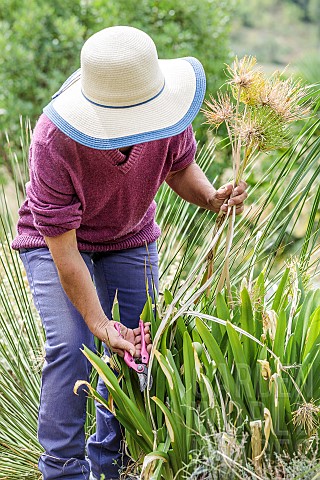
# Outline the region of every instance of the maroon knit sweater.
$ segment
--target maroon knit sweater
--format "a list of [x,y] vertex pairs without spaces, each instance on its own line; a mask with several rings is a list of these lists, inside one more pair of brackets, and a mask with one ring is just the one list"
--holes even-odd
[[160,228],[155,222],[156,205],[154,197],[170,171],[177,171],[185,168],[194,161],[196,145],[191,125],[181,134],[168,138],[139,144],[132,147],[129,154],[125,155],[118,150],[97,150],[79,144],[64,134],[43,114],[36,125],[30,149],[29,161],[30,179],[26,186],[27,198],[19,210],[18,233],[12,244],[13,249],[40,247],[46,246],[43,236],[56,236],[72,229],[76,229],[79,250],[88,251],[108,251],[135,247],[155,241],[160,236]]

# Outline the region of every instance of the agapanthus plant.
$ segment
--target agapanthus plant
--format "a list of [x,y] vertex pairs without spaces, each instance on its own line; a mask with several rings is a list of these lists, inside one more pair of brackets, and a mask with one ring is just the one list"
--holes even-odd
[[[206,102],[206,107],[203,111],[209,125],[217,130],[223,123],[226,127],[232,150],[233,172],[233,182],[235,188],[244,176],[246,167],[251,163],[260,152],[267,152],[288,146],[290,142],[290,123],[305,117],[310,113],[310,106],[306,100],[306,87],[302,86],[301,82],[290,77],[284,80],[279,72],[275,72],[267,78],[257,64],[256,57],[246,56],[241,59],[236,58],[232,64],[227,66],[227,93],[218,92],[216,99],[211,96]],[[229,274],[228,256],[232,242],[235,217],[235,207],[229,207],[227,214],[221,212],[218,216],[214,236],[223,223],[225,215],[230,215],[227,232],[225,256],[225,265],[218,286],[218,291],[222,290],[225,280],[229,296],[231,297]],[[204,278],[204,282],[212,275],[214,258],[220,240],[218,240],[213,250],[208,257],[208,268]]]

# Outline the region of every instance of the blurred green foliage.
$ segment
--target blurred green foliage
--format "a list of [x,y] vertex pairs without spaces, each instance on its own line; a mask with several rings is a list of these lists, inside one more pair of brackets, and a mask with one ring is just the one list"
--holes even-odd
[[[155,41],[160,58],[194,56],[200,59],[206,70],[209,91],[215,91],[220,84],[222,79],[224,62],[228,61],[229,50],[228,45],[230,18],[235,0],[204,0],[197,2],[190,0],[165,0],[159,1],[141,0],[33,0],[2,0],[0,12],[0,83],[2,87],[0,94],[0,131],[8,130],[12,142],[17,143],[19,138],[19,116],[30,117],[32,126],[44,107],[50,100],[51,96],[71,73],[79,67],[80,50],[83,43],[90,35],[103,28],[114,25],[130,25],[146,31]],[[202,118],[194,126],[200,130],[198,138],[205,136],[205,129],[201,126]]]
[[291,19],[294,23],[298,20],[305,22],[317,22],[320,8],[319,0],[239,0],[237,3],[238,7],[237,11],[243,25],[248,27],[252,27],[258,24],[262,25],[267,20],[270,18],[270,12],[274,12],[273,21],[278,18],[276,15],[280,8],[286,10],[286,18],[289,22]]
[[240,57],[248,53],[256,56],[259,62],[269,66],[270,70],[275,67],[283,69],[289,65],[289,69],[296,68],[298,62],[310,54],[314,59],[319,58],[320,34],[320,0],[239,0],[236,9],[236,14],[233,19],[231,33],[231,44],[234,50]]

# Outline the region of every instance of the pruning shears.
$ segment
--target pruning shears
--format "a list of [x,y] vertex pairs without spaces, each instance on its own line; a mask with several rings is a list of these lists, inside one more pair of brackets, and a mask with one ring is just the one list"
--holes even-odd
[[[141,353],[140,358],[135,358],[127,351],[125,351],[124,356],[124,360],[128,367],[133,369],[137,373],[141,392],[145,390],[147,386],[148,372],[148,367],[149,355],[146,346],[144,328],[144,323],[142,319],[140,319],[139,323],[141,338]],[[121,324],[117,322],[114,326],[117,331],[122,338],[121,331]],[[152,384],[152,376],[150,376],[149,389],[151,388]]]

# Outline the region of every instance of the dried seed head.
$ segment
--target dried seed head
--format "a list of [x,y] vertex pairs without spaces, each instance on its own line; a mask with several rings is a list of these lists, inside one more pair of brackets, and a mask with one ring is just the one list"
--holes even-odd
[[266,81],[264,86],[259,93],[259,98],[258,102],[262,105],[267,105],[282,118],[285,122],[289,123],[303,118],[310,114],[310,103],[303,101],[306,96],[306,88],[302,86],[300,81],[296,81],[291,77],[285,80],[281,79],[280,75],[277,71],[270,80]]
[[256,67],[256,58],[251,56],[245,56],[240,60],[236,57],[232,65],[227,67],[227,75],[230,77],[228,82],[231,86],[234,97],[237,98],[240,90],[240,100],[246,104],[255,105],[259,92],[263,86],[265,81],[261,70]]
[[240,135],[242,142],[246,145],[255,147],[259,147],[263,144],[265,139],[264,134],[263,126],[262,126],[254,119],[248,119],[247,121],[242,123],[238,124],[238,129],[237,133]]
[[231,66],[227,65],[227,72],[229,76],[229,83],[232,85],[244,88],[247,88],[252,85],[257,75],[261,76],[261,70],[256,69],[256,65],[257,61],[255,57],[251,56],[245,56],[240,60],[236,57]]
[[257,360],[258,364],[259,362],[261,366],[261,374],[264,380],[268,381],[271,377],[271,371],[269,362],[266,360]]
[[260,457],[262,450],[262,424],[261,420],[250,421],[251,438],[252,458],[252,459],[255,463],[255,467],[256,469],[260,467],[260,462],[255,462],[255,460],[255,459]]
[[218,100],[214,99],[210,94],[210,101],[208,100],[205,101],[207,108],[201,110],[207,119],[206,123],[218,128],[223,122],[227,122],[234,118],[234,107],[228,94],[223,94],[218,91]]
[[275,311],[273,310],[265,310],[267,311],[263,312],[262,318],[263,322],[263,330],[265,334],[268,332],[271,339],[274,340],[277,326],[277,316]]
[[316,432],[317,428],[318,428],[320,423],[319,419],[320,411],[320,407],[316,406],[312,400],[309,402],[307,402],[301,405],[297,410],[293,412],[293,422],[296,427],[299,426],[303,428],[306,433],[309,437]]
[[239,135],[242,142],[246,147],[263,151],[268,151],[286,146],[288,142],[288,133],[286,124],[283,121],[269,106],[260,106],[256,107],[251,107],[242,118],[238,119],[235,125],[234,130],[236,135]]

